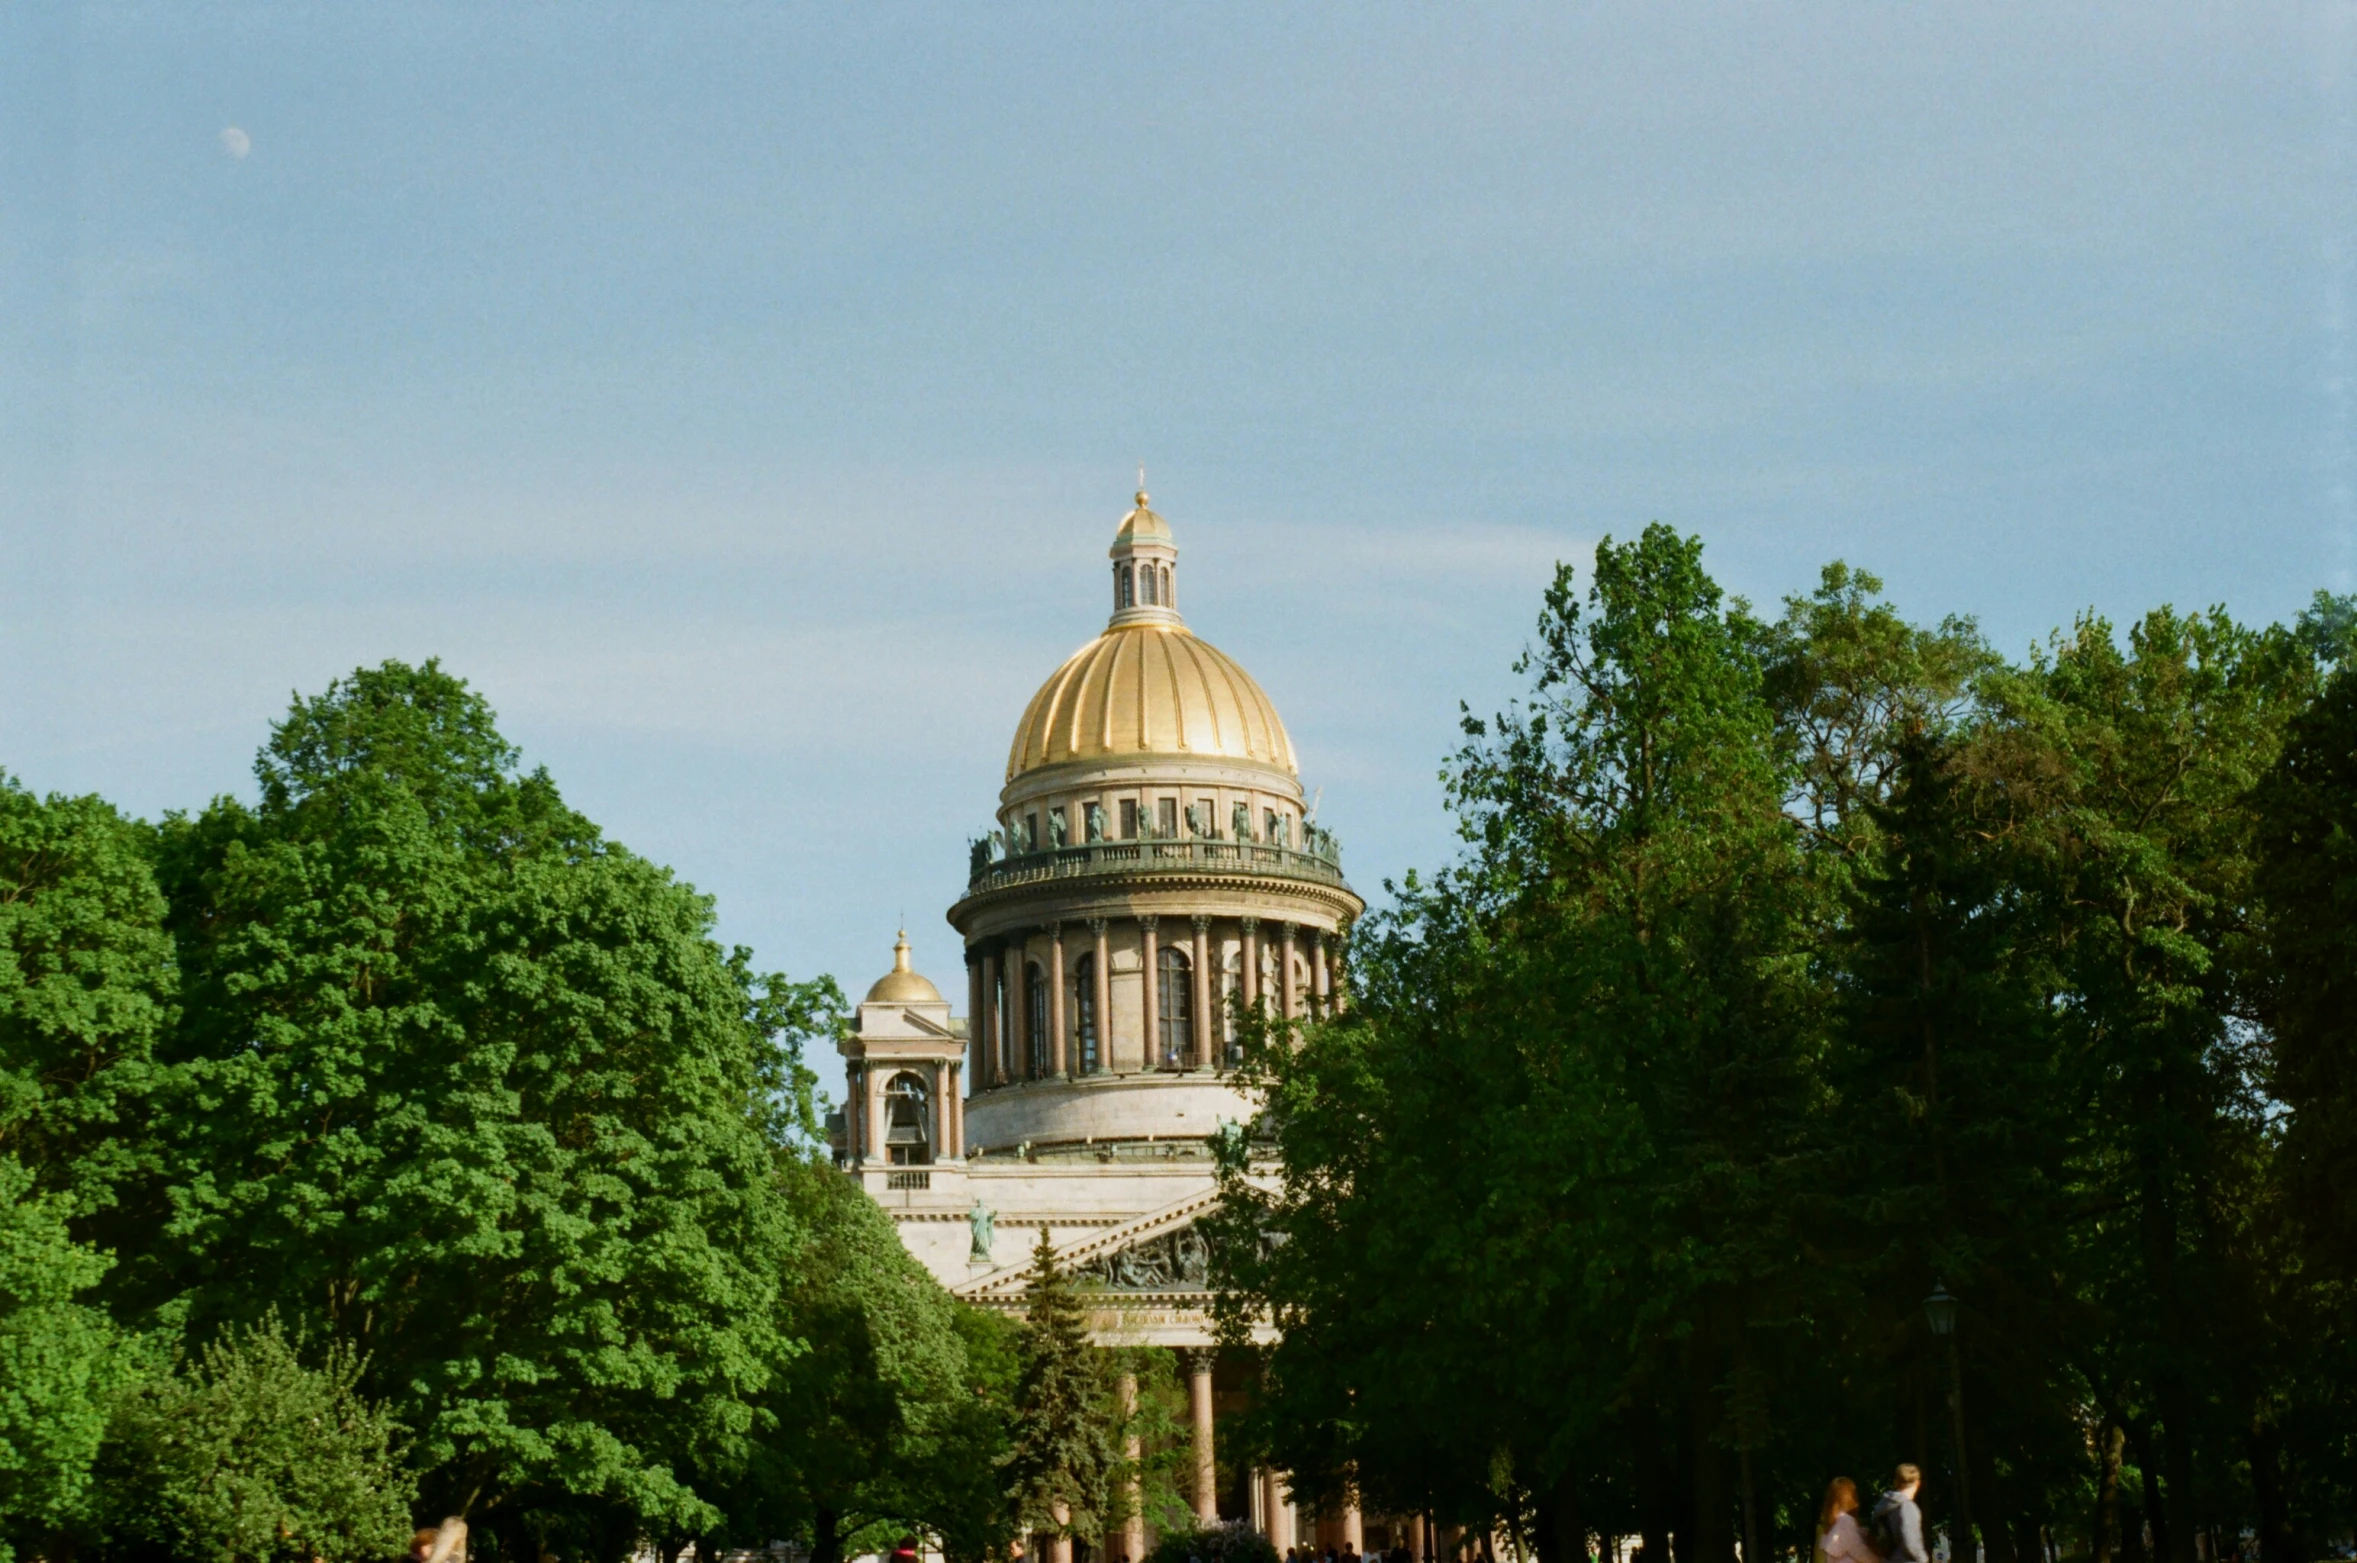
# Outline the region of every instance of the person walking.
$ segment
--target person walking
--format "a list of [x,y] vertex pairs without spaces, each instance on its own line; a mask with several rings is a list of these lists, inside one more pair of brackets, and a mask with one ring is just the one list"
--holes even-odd
[[1929,1555],[1924,1543],[1921,1512],[1915,1500],[1921,1488],[1921,1472],[1915,1464],[1902,1462],[1896,1467],[1894,1487],[1880,1497],[1873,1515],[1874,1545],[1887,1563],[1929,1563]]
[[1821,1563],[1883,1563],[1882,1559],[1865,1537],[1856,1519],[1859,1501],[1855,1483],[1847,1476],[1834,1478],[1825,1493],[1817,1535],[1816,1555]]

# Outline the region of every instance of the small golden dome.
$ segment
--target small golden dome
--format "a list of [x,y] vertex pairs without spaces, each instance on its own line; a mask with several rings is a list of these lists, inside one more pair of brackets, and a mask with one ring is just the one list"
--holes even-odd
[[910,948],[905,931],[901,929],[896,943],[893,969],[871,986],[864,1003],[945,1003],[938,990],[930,981],[913,970],[910,963]]
[[1117,550],[1128,544],[1140,542],[1171,542],[1173,534],[1163,518],[1149,508],[1147,493],[1142,488],[1135,494],[1135,508],[1125,515],[1117,531],[1113,547]]
[[1273,704],[1246,670],[1178,623],[1118,624],[1075,653],[1040,688],[1025,710],[1010,752],[1007,778],[1058,763],[1150,755],[1254,762],[1298,774],[1293,747]]

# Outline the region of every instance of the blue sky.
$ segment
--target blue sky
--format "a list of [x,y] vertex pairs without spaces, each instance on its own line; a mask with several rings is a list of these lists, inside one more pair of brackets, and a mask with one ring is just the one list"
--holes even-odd
[[722,932],[772,965],[865,986],[905,910],[923,970],[957,969],[944,922],[1030,690],[1102,623],[1102,555],[1141,461],[1182,546],[1189,620],[1270,689],[1363,888],[1451,850],[1435,777],[1461,700],[1499,704],[1551,565],[1657,518],[1700,533],[1729,588],[1772,603],[1837,556],[1879,572],[1910,614],[1968,613],[2013,652],[2086,608],[2125,618],[2164,600],[2277,619],[2357,570],[2350,316],[2357,279],[2357,6],[978,6],[11,6],[0,10],[0,764],[39,790],[98,790],[145,815],[250,788],[250,756],[287,699],[365,661],[438,655],[489,693],[512,737],[613,833],[718,896]]

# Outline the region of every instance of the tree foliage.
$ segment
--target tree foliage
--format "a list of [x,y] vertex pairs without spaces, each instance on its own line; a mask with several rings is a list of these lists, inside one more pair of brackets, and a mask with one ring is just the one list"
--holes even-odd
[[1088,1340],[1082,1302],[1043,1229],[1036,1245],[1027,1279],[1026,1320],[1020,1339],[1020,1372],[1014,1404],[1015,1435],[1007,1466],[1010,1498],[1025,1530],[1099,1538],[1123,1518],[1120,1487],[1126,1461],[1120,1444],[1128,1413],[1114,1403],[1105,1361]]
[[411,1477],[403,1465],[400,1431],[382,1406],[359,1393],[363,1362],[349,1345],[330,1345],[311,1368],[274,1317],[206,1344],[194,1359],[136,1382],[115,1403],[97,1473],[106,1511],[96,1520],[101,1549],[108,1558],[154,1557],[205,1563],[365,1563],[395,1554],[408,1541]]
[[0,1154],[0,1561],[42,1553],[88,1518],[93,1502],[92,1469],[106,1426],[106,1405],[127,1370],[125,1344],[110,1320],[84,1300],[107,1268],[105,1258],[73,1240],[67,1228],[68,1194],[39,1192],[32,1174],[12,1156]]
[[[1249,1057],[1267,1104],[1255,1132],[1271,1166],[1232,1157],[1218,1248],[1232,1329],[1265,1311],[1283,1331],[1251,1438],[1309,1494],[1521,1529],[1545,1556],[1579,1557],[1589,1532],[1641,1535],[1654,1557],[1725,1563],[1736,1545],[1805,1545],[1824,1480],[1911,1458],[1934,1470],[1934,1516],[1973,1523],[1994,1560],[2040,1555],[2042,1528],[2075,1532],[2107,1559],[2151,1540],[2174,1563],[2247,1528],[2295,1560],[2348,1520],[2352,1368],[2346,1319],[2348,1006],[2352,697],[2316,680],[2347,638],[2324,604],[2293,630],[2251,631],[2220,613],[2153,612],[2122,633],[2090,617],[2017,666],[1991,655],[1968,622],[1908,626],[1869,577],[1837,565],[1772,623],[1721,596],[1693,541],[1659,527],[1599,549],[1586,595],[1560,570],[1526,656],[1527,701],[1468,732],[1446,781],[1466,851],[1356,933],[1351,1011],[1309,1028],[1264,1028]],[[1966,1466],[1953,1462],[1946,1358],[1920,1306],[1936,1281],[1960,1295]]]
[[154,1048],[172,1018],[177,974],[151,859],[151,832],[96,798],[36,797],[0,772],[0,1154],[12,1154],[43,1188],[69,1192],[81,1215],[111,1204],[117,1187],[137,1168],[144,1143],[140,1113],[152,1083]]

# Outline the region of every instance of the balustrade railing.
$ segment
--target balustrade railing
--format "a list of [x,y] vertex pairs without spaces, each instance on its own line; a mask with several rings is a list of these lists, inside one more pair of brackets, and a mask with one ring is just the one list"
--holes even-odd
[[973,864],[968,890],[970,894],[1019,884],[1096,875],[1166,872],[1227,872],[1293,878],[1340,887],[1346,884],[1336,856],[1259,843],[1190,838],[1120,840],[1016,854]]

